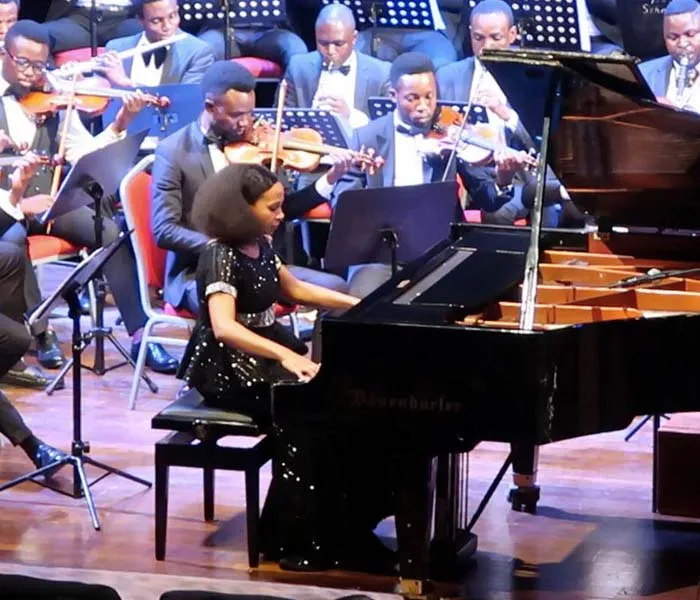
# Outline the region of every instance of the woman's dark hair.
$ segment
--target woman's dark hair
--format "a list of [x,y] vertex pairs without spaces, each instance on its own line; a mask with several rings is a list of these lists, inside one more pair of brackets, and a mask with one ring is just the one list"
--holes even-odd
[[253,241],[262,234],[261,226],[249,207],[278,181],[277,177],[266,168],[260,165],[236,164],[228,166],[205,181],[196,193],[191,214],[192,223],[197,230],[212,238],[216,238],[229,245],[235,246]]

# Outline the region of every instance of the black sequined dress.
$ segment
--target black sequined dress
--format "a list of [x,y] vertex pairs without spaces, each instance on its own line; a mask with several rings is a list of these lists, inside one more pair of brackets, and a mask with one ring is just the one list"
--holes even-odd
[[[294,375],[284,369],[278,361],[253,356],[217,341],[212,329],[207,300],[212,293],[228,293],[236,298],[236,319],[250,329],[301,354],[306,353],[306,346],[275,320],[274,307],[280,295],[279,271],[281,263],[268,243],[261,240],[259,258],[253,258],[219,241],[210,242],[200,256],[197,272],[200,315],[183,357],[179,375],[189,387],[196,388],[210,404],[251,415],[258,422],[269,426],[272,421],[269,390],[272,383],[296,379]],[[280,557],[318,552],[321,547],[319,534],[324,528],[320,504],[327,502],[320,499],[322,473],[325,468],[319,457],[325,457],[323,433],[301,422],[292,428],[273,427],[276,443],[276,455],[273,464],[273,477],[264,508],[261,526],[264,548],[269,556]]]

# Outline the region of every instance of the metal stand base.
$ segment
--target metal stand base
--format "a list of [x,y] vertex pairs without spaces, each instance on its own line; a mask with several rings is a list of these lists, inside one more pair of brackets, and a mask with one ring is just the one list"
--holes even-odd
[[627,434],[624,439],[628,441],[643,427],[651,420],[655,418],[670,420],[670,417],[664,414],[659,415],[648,415]]
[[[83,348],[87,347],[93,339],[99,338],[109,340],[115,349],[121,354],[125,361],[107,368],[104,368],[98,373],[96,367],[91,367],[81,364],[80,367],[86,369],[96,374],[100,375],[128,364],[135,370],[137,365],[129,353],[115,337],[110,327],[93,328],[83,335]],[[64,365],[51,383],[47,386],[46,391],[47,395],[52,395],[59,383],[73,366],[73,358],[70,358]],[[152,393],[157,393],[159,388],[149,377],[144,371],[140,377],[148,386]]]
[[[83,454],[86,449],[79,443],[74,442],[74,454],[66,456],[55,462],[29,473],[16,478],[0,486],[0,492],[25,482],[31,481],[59,493],[76,499],[81,497],[85,499],[87,507],[94,529],[100,530],[101,526],[90,487],[111,474],[117,475],[150,488],[152,483],[123,471],[95,460]],[[35,479],[37,477],[69,464],[73,465],[74,471],[74,488],[71,493]],[[92,482],[88,482],[84,466],[86,463],[104,471],[104,473]]]

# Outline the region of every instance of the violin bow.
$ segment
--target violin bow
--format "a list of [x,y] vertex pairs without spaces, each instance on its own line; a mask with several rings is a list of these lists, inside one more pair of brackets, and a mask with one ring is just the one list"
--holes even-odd
[[[58,158],[58,162],[54,167],[50,191],[50,195],[55,198],[58,191],[63,173],[63,164],[66,152],[66,141],[67,139],[75,103],[76,92],[78,73],[74,73],[72,80],[72,87],[68,98],[68,102],[65,113],[64,121],[61,128],[59,146],[57,154]],[[49,222],[47,226],[47,234],[50,234],[53,222]]]
[[282,79],[279,89],[278,103],[276,109],[275,129],[273,141],[273,146],[270,169],[273,174],[276,174],[280,143],[282,119],[287,89],[287,83],[285,79]]

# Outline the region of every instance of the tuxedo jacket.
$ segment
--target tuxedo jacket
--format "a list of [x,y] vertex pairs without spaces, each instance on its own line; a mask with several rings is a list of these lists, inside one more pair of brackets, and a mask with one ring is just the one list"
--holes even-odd
[[[197,83],[201,81],[205,72],[215,61],[213,50],[209,45],[189,33],[186,38],[172,44],[168,50],[163,67],[161,84],[186,83]],[[136,47],[142,34],[113,39],[107,43],[106,50],[120,52]],[[133,56],[123,60],[124,71],[129,77],[133,64]]]
[[[199,119],[164,139],[156,148],[152,174],[152,227],[157,244],[168,251],[166,262],[166,278],[164,296],[166,301],[176,306],[181,304],[187,282],[195,277],[198,255],[208,241],[208,237],[196,231],[191,223],[190,216],[196,192],[202,183],[215,172],[209,151],[200,128]],[[312,185],[304,189],[286,196],[284,206],[285,218],[292,220],[301,216],[309,210],[326,201],[316,191]],[[281,241],[276,237],[275,242]]]
[[[285,80],[288,86],[284,105],[294,108],[310,108],[319,84],[323,60],[318,50],[304,54],[299,54],[292,57],[285,73]],[[364,113],[368,113],[368,98],[375,96],[385,96],[386,92],[391,64],[365,54],[357,52],[357,69],[355,87],[354,108]]]
[[654,95],[658,97],[662,96],[666,96],[672,71],[673,63],[672,56],[668,55],[662,57],[643,62],[639,64],[639,69],[642,75],[647,82]]

